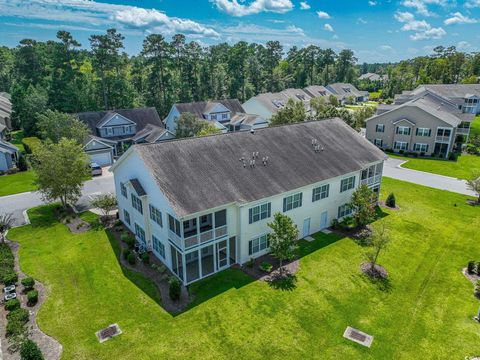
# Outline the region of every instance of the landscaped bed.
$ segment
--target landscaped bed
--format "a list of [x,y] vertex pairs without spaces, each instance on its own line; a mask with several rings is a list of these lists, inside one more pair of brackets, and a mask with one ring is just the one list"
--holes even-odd
[[[123,272],[105,230],[95,226],[86,233],[74,234],[56,220],[51,206],[30,211],[31,225],[11,230],[8,237],[20,243],[20,259],[23,271],[42,282],[48,290],[48,297],[37,316],[40,327],[61,342],[64,348],[63,359],[195,358],[317,358],[330,359],[349,358],[396,359],[459,359],[480,354],[479,324],[471,319],[477,312],[479,303],[472,294],[472,284],[463,277],[461,270],[470,259],[480,259],[479,234],[480,208],[467,205],[464,196],[385,178],[382,188],[382,198],[394,191],[400,209],[395,211],[384,209],[385,215],[382,220],[389,228],[391,239],[388,249],[379,257],[379,264],[388,270],[390,287],[381,287],[361,273],[360,264],[365,261],[363,249],[351,239],[332,234],[316,234],[314,242],[302,242],[299,249],[300,263],[295,289],[281,291],[262,281],[254,281],[240,270],[229,269],[190,286],[194,301],[186,312],[174,317],[159,306],[154,284],[135,273]],[[342,337],[347,326],[360,329],[376,338],[370,349]],[[123,334],[100,344],[94,333],[113,324],[118,324]]]

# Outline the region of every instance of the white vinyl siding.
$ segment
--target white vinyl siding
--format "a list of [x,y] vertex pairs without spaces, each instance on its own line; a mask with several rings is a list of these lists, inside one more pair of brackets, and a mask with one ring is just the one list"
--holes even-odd
[[152,239],[153,247],[154,251],[158,253],[164,260],[165,258],[165,247],[163,243],[157,238],[153,235],[152,234]]
[[344,179],[341,180],[340,192],[344,192],[348,190],[353,189],[355,186],[355,176],[354,176]]

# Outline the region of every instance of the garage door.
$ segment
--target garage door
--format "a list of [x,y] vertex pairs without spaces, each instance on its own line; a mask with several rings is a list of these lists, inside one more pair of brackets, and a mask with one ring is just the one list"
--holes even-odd
[[109,150],[108,152],[91,154],[90,153],[91,161],[96,163],[101,166],[105,166],[113,164],[112,163],[111,153]]

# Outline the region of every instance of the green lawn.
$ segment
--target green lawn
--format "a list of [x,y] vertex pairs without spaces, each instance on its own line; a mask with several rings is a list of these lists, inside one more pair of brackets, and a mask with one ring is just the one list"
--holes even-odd
[[478,116],[477,116],[471,126],[470,135],[470,136],[474,136],[479,135],[480,137],[480,115]]
[[[11,230],[8,237],[20,243],[20,259],[23,270],[46,284],[49,295],[38,316],[40,327],[49,334],[60,340],[64,348],[63,359],[171,359],[190,358],[215,359],[310,359],[459,359],[480,354],[479,325],[472,320],[480,304],[473,296],[473,287],[459,271],[470,260],[480,260],[479,234],[480,209],[466,205],[464,196],[385,178],[383,185],[382,196],[394,191],[401,211],[386,211],[384,220],[390,230],[392,241],[387,252],[380,257],[380,263],[390,271],[390,282],[387,287],[372,283],[359,273],[359,264],[363,261],[363,249],[350,239],[320,234],[313,243],[302,242],[300,269],[296,288],[291,291],[272,289],[266,282],[252,281],[237,270],[228,270],[193,286],[196,301],[188,311],[174,317],[158,306],[149,281],[130,278],[122,272],[106,233],[100,229],[74,235],[52,217],[51,208],[45,207],[30,211],[32,225]],[[369,349],[344,339],[341,335],[349,324],[375,336],[373,346]],[[124,334],[100,345],[94,335],[97,330],[113,323],[118,323]],[[149,295],[131,281],[139,284]]]
[[24,146],[22,142],[23,136],[24,138],[23,131],[24,130],[17,130],[19,131],[14,131],[12,132],[12,136],[11,143],[17,147],[21,153],[25,154],[25,151]]
[[457,161],[450,161],[437,159],[405,157],[396,155],[388,154],[388,156],[407,161],[401,167],[432,173],[463,179],[468,179],[472,177],[472,172],[480,171],[480,156],[465,154],[459,156]]
[[10,195],[29,191],[33,191],[37,189],[37,187],[34,183],[35,177],[35,172],[31,171],[20,172],[10,175],[0,176],[0,196]]

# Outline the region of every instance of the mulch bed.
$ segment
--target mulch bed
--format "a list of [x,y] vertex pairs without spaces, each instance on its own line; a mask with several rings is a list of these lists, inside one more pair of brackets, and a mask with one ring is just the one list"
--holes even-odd
[[463,275],[473,284],[475,285],[476,284],[479,279],[480,281],[480,276],[475,274],[470,274],[467,272],[467,268],[463,268],[462,271]]
[[371,263],[366,262],[361,264],[360,268],[363,273],[371,278],[376,279],[384,279],[388,278],[388,273],[386,269],[383,266],[376,264],[373,269],[371,267]]
[[[168,279],[172,276],[174,276],[164,264],[153,254],[149,254],[149,264],[145,264],[141,260],[137,258],[137,262],[133,265],[127,262],[120,253],[119,260],[122,266],[143,275],[155,283],[161,295],[161,306],[170,313],[175,314],[184,311],[190,302],[190,299],[188,291],[186,287],[182,285],[181,295],[179,301],[173,301],[169,295],[169,286]],[[110,230],[116,240],[119,244],[122,251],[128,248],[128,247],[120,238],[122,231],[128,231],[124,226],[118,226]],[[155,266],[165,266],[165,272],[161,273],[152,267],[152,263]]]
[[473,200],[469,199],[467,200],[467,204],[468,204],[472,206],[480,206],[480,204],[477,200]]
[[393,208],[386,205],[385,201],[379,201],[378,204],[380,207],[392,210],[400,210],[400,207],[397,205],[394,207]]
[[[26,326],[28,330],[28,335],[30,339],[37,343],[45,359],[50,360],[55,360],[60,359],[63,349],[61,344],[55,339],[47,335],[41,331],[36,322],[37,313],[46,299],[47,293],[44,285],[36,280],[34,288],[38,291],[38,301],[36,305],[32,307],[27,306],[27,296],[23,292],[23,287],[20,281],[27,276],[22,272],[19,265],[18,257],[19,243],[7,241],[15,257],[15,270],[18,275],[17,298],[21,303],[21,307],[28,310],[30,314],[29,320]],[[11,345],[5,337],[6,317],[7,312],[2,305],[0,308],[0,330],[3,355],[3,360],[16,360],[21,358],[19,352],[13,352],[9,351]],[[3,295],[3,288],[1,291]]]
[[88,231],[91,229],[91,225],[83,220],[74,212],[72,208],[69,207],[66,211],[66,213],[62,213],[60,208],[56,207],[54,211],[55,215],[59,221],[63,224],[67,226],[72,233],[83,233]]
[[[297,259],[286,263],[284,262],[283,266],[280,268],[279,260],[270,254],[267,254],[253,260],[253,266],[249,266],[246,264],[237,267],[256,280],[266,281],[269,282],[279,280],[279,278],[287,276],[291,276],[297,273],[299,269],[300,265],[299,260]],[[273,266],[272,271],[268,273],[261,269],[260,266],[264,262],[268,262]]]

